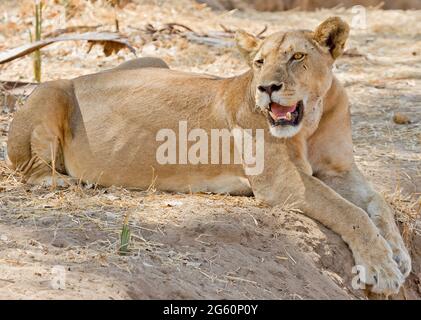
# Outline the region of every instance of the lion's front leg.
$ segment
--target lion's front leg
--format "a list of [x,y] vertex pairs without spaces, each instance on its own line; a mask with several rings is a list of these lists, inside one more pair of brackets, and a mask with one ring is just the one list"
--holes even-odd
[[391,247],[393,252],[393,256],[404,276],[408,276],[411,270],[411,260],[409,255],[394,219],[394,214],[392,210],[381,195],[374,190],[354,163],[350,170],[340,173],[318,174],[317,177],[345,198],[368,213],[368,215],[379,229],[382,235],[387,241]]
[[[248,177],[254,193],[256,197],[272,205],[282,205],[288,202],[294,203],[296,208],[301,209],[305,214],[321,223],[340,235],[349,246],[353,253],[356,264],[362,266],[365,272],[359,274],[361,282],[372,286],[372,292],[387,294],[397,293],[405,278],[400,271],[397,264],[393,259],[393,254],[391,248],[381,234],[379,230],[364,210],[345,199],[324,183],[300,169],[285,155],[287,153],[286,146],[281,144],[275,145],[266,140],[265,149],[265,163],[264,170],[261,174]],[[277,161],[270,161],[270,159],[277,159]]]
[[393,254],[391,248],[371,219],[363,210],[345,199],[318,179],[301,172],[300,174],[304,187],[304,192],[302,200],[298,202],[300,207],[305,214],[317,220],[340,235],[349,246],[353,253],[356,265],[361,267],[359,277],[361,282],[372,286],[371,290],[374,292],[388,295],[397,293],[404,282],[405,278],[399,269],[397,264],[393,258]]
[[291,175],[291,168],[288,175],[275,180],[265,179],[269,184],[264,187],[263,182],[260,178],[251,177],[253,191],[257,190],[256,197],[274,204],[283,204],[288,201],[294,202],[297,208],[302,210],[304,214],[318,221],[340,235],[349,246],[353,254],[356,265],[361,267],[359,277],[361,282],[372,286],[371,290],[376,293],[380,293],[388,295],[397,293],[405,279],[394,260],[391,248],[381,235],[379,230],[368,216],[365,211],[343,198],[333,190],[319,180],[304,173],[298,172],[300,179],[296,181],[297,175]]

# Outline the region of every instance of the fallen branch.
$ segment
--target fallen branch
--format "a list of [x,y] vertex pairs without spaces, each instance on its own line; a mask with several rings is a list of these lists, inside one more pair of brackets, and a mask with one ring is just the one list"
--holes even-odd
[[[206,34],[199,34],[196,32],[186,32],[183,34],[189,41],[210,46],[221,48],[230,48],[235,46],[234,36],[235,32],[222,24],[219,26],[224,30],[223,32],[217,31],[211,31]],[[257,37],[262,39],[264,38],[263,34],[269,29],[266,25],[257,35]]]
[[72,26],[61,29],[58,29],[44,35],[44,38],[54,38],[59,36],[63,34],[74,33],[79,32],[77,33],[83,32],[81,33],[91,32],[97,29],[103,25],[97,25],[95,26]]
[[1,81],[0,79],[0,92],[4,92],[9,95],[16,96],[27,96],[31,94],[32,92],[38,85],[37,83],[26,82],[12,81]]
[[[64,41],[77,41],[81,40],[88,41],[94,44],[109,44],[113,49],[111,53],[124,47],[128,48],[136,56],[136,51],[127,41],[127,39],[121,38],[121,35],[114,33],[107,33],[87,32],[89,33],[77,34],[72,34],[64,35],[59,37],[41,40],[12,49],[4,52],[0,53],[0,64],[6,63],[29,54],[35,51],[54,43]],[[111,50],[107,46],[104,51],[107,55]]]
[[186,33],[185,35],[188,40],[194,42],[211,46],[222,48],[228,48],[236,46],[233,39],[207,36],[203,36],[192,33]]
[[11,90],[25,86],[37,85],[38,84],[29,82],[11,81],[1,81],[0,79],[0,88],[4,89],[5,90]]

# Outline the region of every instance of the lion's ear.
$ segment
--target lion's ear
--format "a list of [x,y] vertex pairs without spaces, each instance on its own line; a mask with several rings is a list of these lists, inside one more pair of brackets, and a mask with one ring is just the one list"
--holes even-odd
[[334,59],[338,58],[343,53],[346,41],[348,37],[350,28],[348,24],[338,17],[330,17],[317,27],[314,33],[314,40],[318,42],[321,45],[328,48],[331,54]]
[[251,64],[260,46],[260,44],[261,40],[251,34],[248,33],[242,30],[238,30],[236,33],[235,38],[237,46],[240,52],[249,64]]

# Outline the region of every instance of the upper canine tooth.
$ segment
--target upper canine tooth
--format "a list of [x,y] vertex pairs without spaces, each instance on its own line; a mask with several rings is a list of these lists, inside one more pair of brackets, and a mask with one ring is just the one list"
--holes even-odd
[[289,122],[292,118],[292,116],[290,112],[287,112],[286,114],[286,118]]

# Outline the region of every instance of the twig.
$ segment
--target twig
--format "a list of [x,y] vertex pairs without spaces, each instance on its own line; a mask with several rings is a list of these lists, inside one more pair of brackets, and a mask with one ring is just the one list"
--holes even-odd
[[259,32],[256,36],[256,37],[261,38],[262,35],[268,30],[268,26],[266,25],[265,25],[262,31]]
[[254,281],[238,277],[225,275],[224,277],[225,277],[230,280],[244,282],[250,283],[256,285],[258,285],[258,283]]
[[236,46],[233,40],[227,40],[214,37],[204,36],[200,36],[196,34],[192,33],[186,33],[186,38],[191,41],[194,42],[211,46],[223,48],[228,48]]
[[179,23],[168,23],[165,25],[171,28],[174,28],[172,27],[177,26],[185,29],[191,32],[197,33],[189,27],[183,24]]
[[294,264],[297,264],[296,260],[290,255],[288,251],[284,248],[284,250],[287,255],[291,260]]

